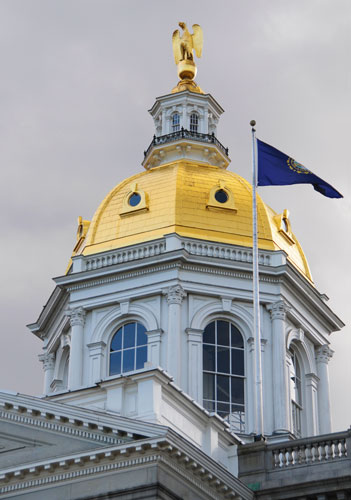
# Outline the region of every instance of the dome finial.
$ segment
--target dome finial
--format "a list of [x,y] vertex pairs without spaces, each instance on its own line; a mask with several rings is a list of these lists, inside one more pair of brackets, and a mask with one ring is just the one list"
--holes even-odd
[[201,27],[197,24],[192,25],[193,34],[190,34],[185,22],[179,22],[179,26],[183,29],[183,33],[180,37],[180,33],[178,29],[173,32],[172,40],[175,63],[177,66],[180,81],[178,85],[184,83],[191,86],[197,85],[193,81],[198,71],[194,62],[193,51],[195,50],[196,55],[199,59],[202,53],[203,43],[203,32]]

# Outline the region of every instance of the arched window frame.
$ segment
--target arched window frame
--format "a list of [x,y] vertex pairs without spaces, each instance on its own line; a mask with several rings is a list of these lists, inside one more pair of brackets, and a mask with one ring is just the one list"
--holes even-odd
[[172,133],[180,131],[180,116],[179,112],[175,111],[171,116],[171,131]]
[[290,426],[291,432],[294,432],[293,421],[293,416],[292,389],[290,386],[290,376],[292,372],[292,354],[294,352],[300,366],[301,376],[301,423],[301,437],[316,435],[319,431],[318,400],[318,379],[316,371],[316,366],[314,356],[313,346],[306,338],[306,336],[302,329],[290,328],[287,333],[286,345],[287,349],[287,364],[289,385],[290,417],[291,422]]
[[[228,421],[233,431],[245,433],[246,427],[245,423],[246,399],[246,360],[245,337],[234,321],[225,317],[218,317],[209,320],[204,328],[203,341],[203,368],[202,372],[203,382],[203,405],[208,411],[218,413]],[[207,369],[205,358],[205,352],[206,346],[215,347],[215,371]],[[218,328],[222,321],[229,325],[229,345],[225,347],[218,337]],[[233,352],[238,352],[242,353],[242,371],[233,369]],[[218,358],[224,354],[228,359],[229,365],[229,373],[218,369]],[[205,331],[211,325],[215,325],[215,343],[213,344],[206,342]],[[241,403],[233,400],[233,393],[236,387],[242,386],[243,397]],[[235,346],[231,341],[233,328],[240,336],[241,342],[241,347]],[[205,381],[206,379],[210,380],[213,375],[214,384],[212,388],[214,391],[214,398],[209,398],[209,390]],[[219,394],[224,394],[222,388],[225,392],[225,377],[229,377],[228,384],[229,393],[228,395],[229,403],[223,401],[224,397]],[[220,388],[219,377],[221,377],[221,383],[224,387]],[[225,408],[229,409],[228,415],[225,415]],[[225,355],[225,351],[228,351],[229,356]],[[236,383],[240,380],[240,385]],[[222,396],[222,400],[217,399]]]
[[[126,320],[117,326],[112,333],[108,345],[108,358],[107,377],[113,377],[127,373],[131,373],[144,369],[144,364],[148,358],[148,338],[145,325],[140,320],[130,319],[131,320]],[[121,331],[121,339],[120,348],[113,349],[112,345],[116,336]],[[127,342],[127,345],[125,344],[127,335],[130,339],[131,328],[126,329],[130,325],[134,325],[133,331],[134,337],[134,342]],[[145,341],[138,344],[139,332],[144,337]],[[111,373],[112,369],[111,362],[112,358],[114,362],[114,368],[113,373]],[[120,354],[120,369],[118,369],[118,364],[119,352]],[[141,355],[141,361],[138,362],[138,356]],[[142,332],[140,332],[138,326],[141,327]],[[125,357],[128,352],[128,358]],[[133,356],[133,361],[130,360]]]
[[[109,352],[111,339],[120,326],[128,322],[139,322],[146,327],[148,336],[148,355],[147,362],[153,362],[153,366],[160,366],[160,361],[159,357],[160,351],[160,339],[162,331],[159,326],[158,320],[152,309],[141,303],[133,303],[125,302],[119,307],[114,307],[108,310],[106,314],[102,315],[96,324],[93,329],[91,340],[88,346],[89,350],[89,378],[91,384],[113,377],[109,375]],[[152,343],[153,349],[151,349],[149,337],[149,332],[159,332],[159,339],[154,338]]]
[[198,133],[199,131],[199,122],[200,122],[199,118],[199,114],[195,112],[192,112],[190,115],[189,128],[190,132]]
[[300,438],[303,434],[304,422],[303,423],[304,401],[304,378],[302,366],[303,366],[298,353],[294,345],[291,345],[289,351],[290,358],[289,377],[289,383],[291,407],[292,430],[296,437]]

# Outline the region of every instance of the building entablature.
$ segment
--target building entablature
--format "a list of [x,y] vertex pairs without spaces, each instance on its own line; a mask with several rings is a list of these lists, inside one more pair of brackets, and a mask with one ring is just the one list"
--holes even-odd
[[37,495],[41,498],[41,487],[47,488],[47,484],[59,487],[63,481],[71,484],[84,478],[96,481],[102,473],[105,481],[109,477],[109,488],[116,480],[121,482],[121,473],[134,470],[134,477],[133,486],[137,487],[138,479],[138,469],[147,469],[155,465],[162,466],[165,470],[170,469],[179,482],[178,488],[183,487],[184,492],[191,493],[194,488],[197,493],[197,498],[205,499],[240,498],[244,500],[252,500],[254,496],[253,492],[228,471],[223,468],[215,460],[208,457],[189,443],[181,439],[169,429],[166,433],[158,437],[145,439],[135,442],[111,446],[86,452],[60,456],[41,462],[33,462],[6,469],[0,471],[0,493],[4,495],[16,492],[21,493],[30,493],[32,487],[36,489]]
[[[67,318],[63,320],[63,312],[68,306],[68,301],[76,307],[80,305],[88,309],[162,293],[164,289],[173,284],[170,280],[179,279],[182,273],[192,273],[192,282],[197,272],[196,280],[199,285],[186,284],[190,293],[209,293],[214,296],[224,295],[223,284],[217,286],[216,281],[210,280],[205,291],[201,291],[202,274],[207,274],[233,280],[226,293],[251,303],[250,282],[252,278],[252,249],[235,245],[219,244],[181,237],[174,234],[164,238],[111,251],[92,255],[74,257],[71,273],[55,279],[58,286],[46,305],[36,323],[29,325],[30,330],[39,336],[46,336],[53,323],[53,317],[61,324],[60,328],[54,328],[56,333],[67,329]],[[288,315],[296,326],[300,324],[303,330],[319,332],[324,329],[326,334],[341,328],[343,324],[327,305],[319,293],[287,260],[284,251],[259,250],[261,290],[261,303],[271,304],[282,297],[291,305],[297,304],[289,310]],[[129,279],[135,279],[133,289],[127,292],[121,284],[118,292],[115,286],[112,293],[107,287],[116,282],[123,282]],[[301,303],[303,308],[308,310],[309,321],[301,311]],[[327,341],[321,337],[319,344],[322,345]],[[154,283],[153,274],[159,280]],[[148,276],[147,281],[143,280],[143,276]]]
[[115,444],[122,443],[148,436],[158,436],[162,430],[162,426],[149,423],[143,423],[117,415],[109,414],[96,408],[93,410],[72,405],[68,406],[52,399],[47,399],[15,393],[5,392],[0,392],[0,406],[1,410],[0,417],[3,421],[18,422],[30,427],[46,429],[77,437],[107,444]]

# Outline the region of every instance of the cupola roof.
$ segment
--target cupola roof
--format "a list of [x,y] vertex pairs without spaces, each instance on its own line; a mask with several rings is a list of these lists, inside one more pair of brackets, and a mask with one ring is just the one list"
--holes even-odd
[[[86,220],[77,236],[78,240],[74,254],[90,255],[160,238],[171,233],[207,241],[252,247],[252,189],[250,184],[240,176],[217,166],[181,159],[140,173],[124,180],[110,191],[98,208],[88,228]],[[258,244],[260,249],[273,251],[282,250],[288,255],[288,259],[308,280],[312,281],[307,261],[298,240],[291,231],[288,212],[278,214],[265,204],[258,195]]]

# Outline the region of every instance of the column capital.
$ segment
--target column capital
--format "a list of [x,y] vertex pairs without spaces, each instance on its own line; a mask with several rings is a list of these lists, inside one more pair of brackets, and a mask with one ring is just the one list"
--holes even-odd
[[70,318],[70,325],[72,326],[79,325],[84,326],[85,321],[86,311],[83,307],[79,307],[71,309],[70,309],[66,311],[66,315]]
[[321,346],[316,349],[316,359],[317,363],[328,363],[329,361],[332,357],[334,353],[334,351],[329,347],[330,346],[326,344]]
[[55,363],[55,353],[45,353],[38,356],[39,357],[39,361],[43,363],[43,367],[44,371],[51,370],[49,369],[54,369]]
[[166,297],[168,304],[181,304],[183,300],[186,296],[187,295],[181,285],[177,285],[170,287],[163,293]]
[[284,300],[279,300],[266,306],[271,315],[271,319],[273,320],[278,319],[285,320],[286,318],[286,314],[290,309],[290,307],[286,304]]

